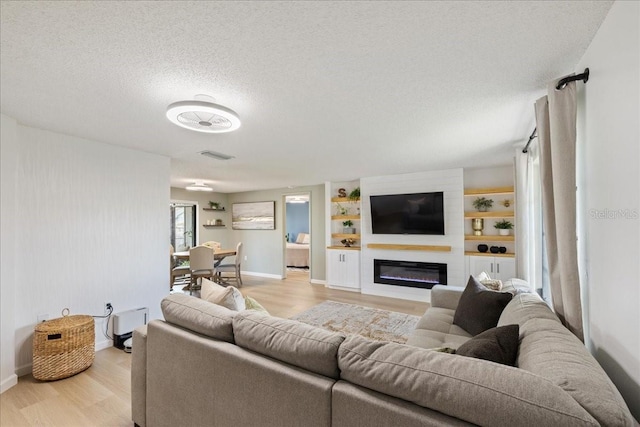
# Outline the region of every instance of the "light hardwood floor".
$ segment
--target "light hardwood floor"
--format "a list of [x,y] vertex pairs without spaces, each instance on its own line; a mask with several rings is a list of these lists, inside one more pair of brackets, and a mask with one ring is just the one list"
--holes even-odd
[[[93,365],[87,370],[70,378],[51,382],[39,382],[30,375],[20,377],[17,385],[0,395],[0,427],[25,426],[132,426],[130,411],[130,377],[131,355],[112,347],[98,352]],[[429,305],[425,303],[363,295],[357,293],[328,289],[321,285],[313,285],[308,282],[308,273],[290,271],[286,280],[268,279],[250,276],[243,276],[244,285],[241,289],[244,295],[252,296],[266,308],[272,315],[287,318],[306,310],[325,300],[331,300],[417,315],[422,315]]]

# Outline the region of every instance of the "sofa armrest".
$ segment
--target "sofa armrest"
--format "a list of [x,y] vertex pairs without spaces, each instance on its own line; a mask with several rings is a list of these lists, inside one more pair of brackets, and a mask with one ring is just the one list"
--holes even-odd
[[460,287],[443,285],[435,285],[431,290],[431,306],[445,308],[453,310],[456,310],[459,301],[463,291],[464,291],[464,287]]
[[147,375],[147,325],[136,328],[133,332],[131,370],[131,397],[132,421],[138,426],[142,427],[146,426]]

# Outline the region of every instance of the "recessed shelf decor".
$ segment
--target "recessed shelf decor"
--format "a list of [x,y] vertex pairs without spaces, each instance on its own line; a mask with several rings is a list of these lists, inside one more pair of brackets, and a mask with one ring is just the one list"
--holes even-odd
[[486,253],[470,251],[465,251],[465,255],[474,256],[498,257],[512,258],[516,257],[514,253],[492,253],[486,252]]

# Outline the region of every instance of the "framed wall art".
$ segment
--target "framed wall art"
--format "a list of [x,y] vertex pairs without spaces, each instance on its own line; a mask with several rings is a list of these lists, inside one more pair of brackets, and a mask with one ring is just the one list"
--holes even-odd
[[232,203],[232,229],[239,230],[275,230],[275,201],[267,201],[265,202],[254,202]]

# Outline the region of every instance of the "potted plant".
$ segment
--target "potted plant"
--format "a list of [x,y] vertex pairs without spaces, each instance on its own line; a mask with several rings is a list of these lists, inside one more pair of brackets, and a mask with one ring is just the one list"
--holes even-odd
[[337,213],[337,215],[347,215],[348,213],[348,209],[344,207],[339,203],[336,203]]
[[349,200],[354,201],[355,201],[359,200],[360,196],[360,187],[356,187],[355,189],[350,192],[348,196]]
[[506,236],[510,234],[510,231],[513,227],[513,223],[507,220],[503,219],[504,220],[498,221],[494,224],[494,228],[498,229],[500,235],[502,235]]
[[493,204],[493,200],[492,199],[488,199],[484,197],[477,197],[473,202],[473,206],[480,212],[485,212],[490,208],[491,208]]
[[208,201],[210,202],[208,202],[211,209],[220,209],[220,206],[218,202]]
[[347,220],[342,222],[344,228],[343,229],[343,233],[346,234],[355,234],[355,228],[353,227],[353,223],[351,220]]

